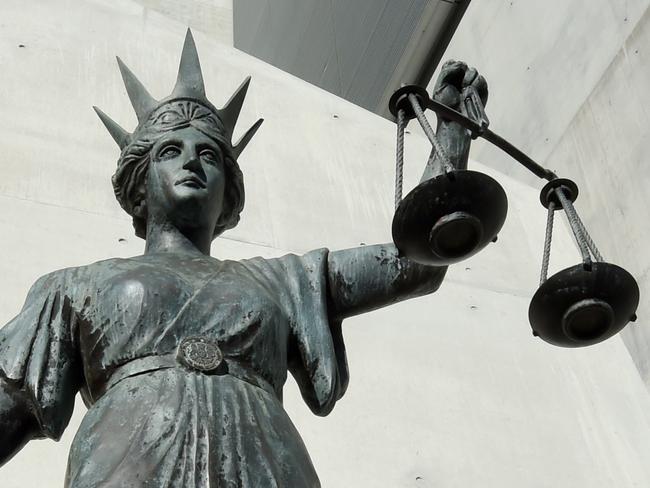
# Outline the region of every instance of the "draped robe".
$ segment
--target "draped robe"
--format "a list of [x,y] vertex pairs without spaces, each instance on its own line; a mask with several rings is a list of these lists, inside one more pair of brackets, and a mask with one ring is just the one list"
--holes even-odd
[[[326,415],[345,391],[348,373],[339,322],[327,316],[327,250],[317,250],[302,256],[289,255],[275,259],[255,258],[243,261],[218,261],[212,258],[161,254],[103,261],[87,266],[61,270],[42,277],[31,289],[21,313],[0,331],[0,376],[26,391],[43,437],[58,439],[69,421],[78,390],[89,409],[74,440],[70,453],[66,482],[66,488],[222,488],[247,487],[310,488],[320,486],[305,446],[282,406],[282,388],[291,370],[309,407],[318,415]],[[176,364],[156,365],[155,358],[173,356],[182,340],[192,336],[216,341],[230,370],[209,374]],[[123,373],[129,365],[146,363],[149,358],[155,360],[149,368],[141,366]]]

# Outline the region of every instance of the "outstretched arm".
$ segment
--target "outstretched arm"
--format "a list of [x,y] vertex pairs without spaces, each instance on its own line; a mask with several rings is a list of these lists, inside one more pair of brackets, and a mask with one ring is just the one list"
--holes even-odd
[[29,440],[40,437],[37,419],[29,409],[26,394],[7,381],[0,377],[0,467],[11,459]]
[[393,244],[381,244],[331,252],[328,257],[330,310],[330,316],[334,319],[342,319],[363,313],[407,299],[425,295],[436,291],[443,280],[447,267],[437,267],[420,265],[398,255],[398,251]]
[[[329,275],[329,307],[332,318],[341,319],[369,311],[407,299],[425,295],[437,291],[448,268],[420,265],[401,256],[393,244],[381,244],[331,252],[328,259]],[[442,68],[433,96],[437,100],[455,109],[460,111],[461,93],[465,87],[471,85],[476,89],[484,104],[487,100],[487,82],[475,70],[460,62],[448,61]],[[457,169],[466,169],[471,139],[470,134],[457,123],[438,118],[437,136],[450,159],[451,164]],[[423,179],[430,178],[435,175],[425,172]],[[430,170],[440,165],[433,164],[426,169]]]

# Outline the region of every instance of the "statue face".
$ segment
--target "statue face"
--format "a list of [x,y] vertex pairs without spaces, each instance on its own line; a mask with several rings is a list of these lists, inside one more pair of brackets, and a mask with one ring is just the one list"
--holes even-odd
[[213,229],[223,209],[226,178],[223,153],[217,143],[195,128],[188,127],[166,133],[154,145],[151,150],[151,158],[146,185],[146,197],[148,221],[155,224],[171,224],[181,230],[207,227]]

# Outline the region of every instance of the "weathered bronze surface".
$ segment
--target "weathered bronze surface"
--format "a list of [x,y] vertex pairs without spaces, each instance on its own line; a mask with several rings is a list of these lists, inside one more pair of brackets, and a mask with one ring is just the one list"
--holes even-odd
[[611,337],[621,331],[634,317],[639,301],[639,288],[631,274],[619,266],[604,262],[594,262],[588,270],[582,263],[558,272],[542,284],[533,297],[529,309],[529,319],[535,335],[552,344],[564,347],[582,347],[596,344]]
[[[540,192],[540,203],[548,210],[540,286],[533,298],[529,310],[529,319],[534,335],[556,346],[569,347],[589,346],[607,339],[620,331],[631,321],[635,321],[640,292],[634,277],[624,269],[605,261],[573,205],[579,193],[577,184],[567,178],[560,178],[552,171],[539,165],[519,149],[489,129],[489,120],[484,110],[488,86],[480,76],[474,82],[463,86],[460,92],[462,104],[438,91],[432,99],[420,85],[404,85],[393,94],[389,102],[389,109],[397,121],[396,174],[396,208],[392,228],[393,240],[402,254],[409,259],[425,265],[449,265],[470,257],[496,238],[504,222],[507,210],[507,198],[501,186],[488,175],[469,170],[460,162],[451,160],[437,140],[445,137],[445,129],[456,126],[440,124],[440,118],[453,121],[466,129],[473,138],[482,137],[504,151],[538,177],[549,181]],[[433,148],[420,184],[402,200],[403,137],[406,121],[416,117]],[[564,210],[582,257],[582,264],[564,269],[547,280],[555,210]],[[468,70],[448,70],[438,83],[444,86],[454,86],[453,80],[467,77]],[[439,117],[438,133],[434,133],[424,113],[424,109],[432,109]],[[455,137],[456,142],[469,145],[468,140]]]
[[478,252],[495,239],[504,224],[508,206],[506,194],[502,188],[494,179],[483,173],[469,170],[460,170],[448,173],[443,173],[421,183],[406,196],[395,213],[392,228],[392,234],[395,243],[403,253],[411,259],[424,264],[452,264],[465,259]]
[[[420,184],[398,203],[392,225],[392,238],[399,250],[409,259],[425,265],[439,266],[453,264],[468,258],[495,240],[505,221],[508,206],[505,192],[499,183],[488,175],[467,169],[467,160],[459,161],[457,157],[450,157],[444,146],[440,146],[438,140],[447,136],[446,132],[450,129],[457,133],[458,127],[445,120],[444,114],[439,118],[437,135],[433,131],[423,111],[434,102],[423,88],[415,85],[405,85],[394,93],[389,102],[389,108],[397,118],[398,138],[397,186],[401,189],[401,169],[403,157],[399,148],[403,143],[403,120],[416,118],[433,146],[432,154],[428,161]],[[464,120],[469,120],[484,132],[490,124],[484,109],[488,94],[486,80],[472,69],[468,70],[463,64],[452,62],[446,64],[445,75],[438,80],[434,99],[449,112],[456,113]],[[452,135],[452,140],[467,150],[470,142]],[[450,92],[448,86],[460,86],[462,90]],[[453,148],[452,154],[458,155],[460,148]],[[455,109],[462,111],[464,115],[458,113]]]
[[[393,244],[375,245],[340,251],[316,250],[302,256],[290,255],[275,259],[218,260],[209,256],[212,239],[237,223],[244,202],[243,179],[236,158],[258,128],[259,122],[235,145],[230,140],[248,85],[247,81],[220,111],[207,101],[193,40],[188,32],[175,89],[168,99],[155,101],[123,63],[119,64],[139,122],[134,134],[128,133],[98,109],[98,114],[122,150],[113,182],[118,201],[133,218],[136,234],[146,239],[145,255],[54,271],[36,281],[20,313],[0,331],[0,464],[7,462],[28,440],[45,437],[58,439],[69,422],[77,391],[89,407],[71,448],[65,486],[71,488],[112,487],[201,488],[218,487],[314,487],[321,486],[302,440],[282,406],[282,388],[291,371],[308,406],[318,415],[327,415],[346,390],[349,378],[340,323],[348,317],[437,290],[447,268],[418,265],[399,256]],[[445,66],[436,96],[454,107],[463,88],[479,79],[476,71],[456,62]],[[440,120],[439,137],[456,164],[465,167],[470,135],[453,122]]]

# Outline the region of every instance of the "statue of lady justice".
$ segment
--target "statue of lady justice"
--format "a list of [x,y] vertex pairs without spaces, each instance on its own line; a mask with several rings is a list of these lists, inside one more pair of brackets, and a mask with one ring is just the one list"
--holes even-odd
[[[422,266],[405,260],[391,243],[332,252],[323,249],[274,259],[253,258],[241,261],[220,261],[209,256],[212,239],[236,225],[244,203],[243,177],[236,160],[259,126],[261,119],[235,145],[230,141],[249,82],[245,81],[222,109],[216,109],[206,98],[196,47],[188,30],[173,94],[161,101],[154,100],[125,65],[118,63],[139,122],[131,135],[97,109],[98,114],[121,149],[113,184],[118,202],[132,218],[136,235],[147,240],[144,255],[123,259],[113,259],[53,272],[35,282],[20,313],[0,331],[0,465],[8,460],[32,438],[59,438],[69,421],[78,390],[88,409],[71,448],[65,486],[71,488],[146,487],[157,488],[260,487],[297,488],[321,486],[305,446],[282,406],[282,389],[290,370],[310,408],[316,415],[327,415],[347,389],[348,373],[340,324],[345,318],[437,290],[447,268]],[[451,62],[445,65],[434,97],[454,108],[465,85],[473,84],[485,101],[488,88],[483,78],[463,64]],[[439,120],[437,133],[456,168],[466,167],[470,138],[464,130],[449,121]]]

